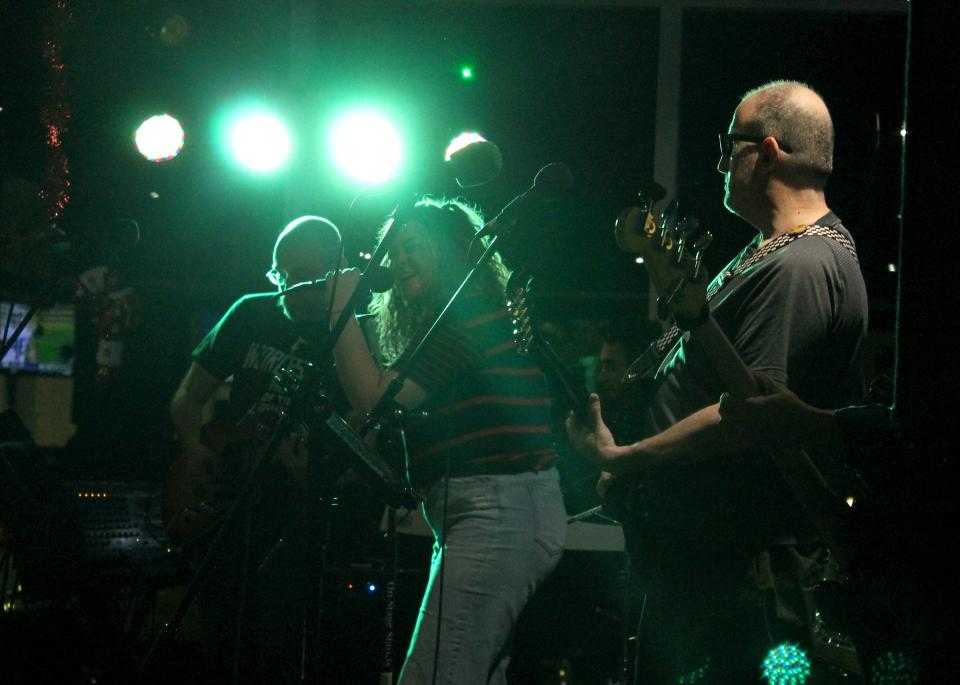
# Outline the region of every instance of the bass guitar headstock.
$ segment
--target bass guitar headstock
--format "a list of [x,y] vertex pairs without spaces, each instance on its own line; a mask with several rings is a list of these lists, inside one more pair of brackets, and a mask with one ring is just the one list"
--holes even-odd
[[678,201],[672,200],[656,220],[649,203],[641,202],[640,206],[628,207],[621,211],[615,223],[615,237],[618,247],[625,252],[638,255],[645,267],[658,294],[658,315],[664,319],[671,313],[676,317],[689,319],[698,316],[706,302],[706,287],[709,280],[702,265],[703,254],[712,242],[713,236],[709,231],[701,230],[698,219],[681,214]]

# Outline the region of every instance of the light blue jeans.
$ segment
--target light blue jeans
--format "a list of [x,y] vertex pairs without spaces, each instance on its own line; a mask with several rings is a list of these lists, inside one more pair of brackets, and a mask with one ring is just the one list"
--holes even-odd
[[[436,537],[430,576],[409,650],[398,682],[402,685],[431,685],[440,623],[436,683],[448,685],[505,684],[515,622],[531,595],[559,562],[566,536],[566,516],[556,468],[543,471],[509,475],[470,476],[449,479],[445,554],[440,554],[444,517],[444,478],[428,487],[424,495],[424,514]],[[441,561],[443,568],[442,606],[440,585]]]

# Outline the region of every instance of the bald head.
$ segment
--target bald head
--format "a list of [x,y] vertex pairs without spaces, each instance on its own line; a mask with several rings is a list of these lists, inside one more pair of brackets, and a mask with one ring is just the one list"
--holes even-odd
[[[339,231],[333,223],[321,217],[308,215],[300,217],[287,225],[278,238],[274,248],[273,267],[267,276],[282,290],[299,283],[320,279],[328,272],[337,268],[341,255],[341,241]],[[308,289],[286,294],[280,298],[280,303],[286,316],[295,322],[316,323],[325,321],[326,293],[319,289]]]
[[738,122],[745,133],[772,136],[792,150],[783,167],[784,173],[800,184],[823,188],[833,169],[834,130],[830,114],[821,96],[805,84],[794,81],[773,81],[750,91],[744,96],[738,109]]
[[341,236],[336,226],[328,220],[318,216],[306,215],[298,218],[288,224],[279,235],[275,244],[273,254],[273,269],[289,268],[291,262],[300,262],[305,254],[320,259],[317,268],[322,270],[317,278],[336,267],[340,254]]

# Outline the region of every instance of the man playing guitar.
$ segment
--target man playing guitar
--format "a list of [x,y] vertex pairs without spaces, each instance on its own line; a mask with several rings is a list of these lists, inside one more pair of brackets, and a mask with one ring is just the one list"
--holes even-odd
[[[327,330],[327,305],[321,288],[303,288],[288,294],[263,293],[244,296],[237,300],[193,352],[193,361],[171,402],[171,414],[185,454],[185,480],[178,500],[169,492],[170,528],[190,532],[191,522],[203,532],[203,523],[214,524],[225,503],[255,463],[292,398],[283,383],[300,384],[321,350]],[[300,552],[288,552],[270,563],[265,573],[256,568],[300,511],[308,445],[306,428],[302,424],[283,439],[272,463],[265,469],[249,504],[225,532],[224,542],[200,591],[201,628],[207,665],[206,682],[299,682],[300,639],[305,567]],[[339,264],[341,257],[340,231],[330,222],[317,216],[304,216],[290,223],[278,237],[268,278],[281,292],[298,283],[318,279]],[[217,431],[204,425],[204,408],[223,381],[233,377],[226,415]],[[192,509],[182,504],[187,500],[199,504]]]
[[[671,345],[657,375],[660,381],[649,410],[637,417],[649,438],[618,446],[601,417],[599,397],[594,396],[584,423],[568,418],[568,433],[579,450],[618,479],[634,474],[640,479],[632,519],[623,521],[627,545],[646,599],[638,649],[642,682],[759,683],[766,651],[786,641],[808,644],[810,619],[806,590],[815,582],[824,560],[816,526],[773,459],[749,450],[750,442],[721,428],[717,400],[726,387],[699,331],[713,319],[748,369],[765,372],[814,405],[831,408],[857,401],[862,390],[860,354],[866,331],[866,294],[851,237],[825,202],[824,188],[832,169],[833,125],[821,96],[801,83],[780,80],[753,90],[740,101],[727,133],[722,133],[718,170],[725,178],[725,206],[757,229],[756,239],[713,281],[709,306],[676,322],[691,335]],[[829,455],[815,455],[817,468],[829,476],[836,473]],[[618,242],[624,250],[643,236],[625,234],[618,225]]]

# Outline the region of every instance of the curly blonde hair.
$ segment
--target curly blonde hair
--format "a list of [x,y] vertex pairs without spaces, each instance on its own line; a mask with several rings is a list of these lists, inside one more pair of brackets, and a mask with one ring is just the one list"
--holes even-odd
[[[374,293],[369,311],[376,315],[382,355],[388,363],[397,359],[420,328],[437,314],[438,309],[461,283],[468,270],[490,242],[488,237],[475,240],[476,234],[484,224],[479,210],[459,199],[436,198],[425,196],[415,202],[413,209],[402,217],[404,223],[416,222],[436,253],[437,273],[439,289],[434,300],[427,302],[406,302],[396,286],[384,293]],[[509,273],[496,252],[481,268],[471,281],[472,290],[483,292],[496,302],[502,301]],[[385,221],[378,233],[378,243],[383,239],[389,224]],[[389,256],[384,264],[390,266]]]

